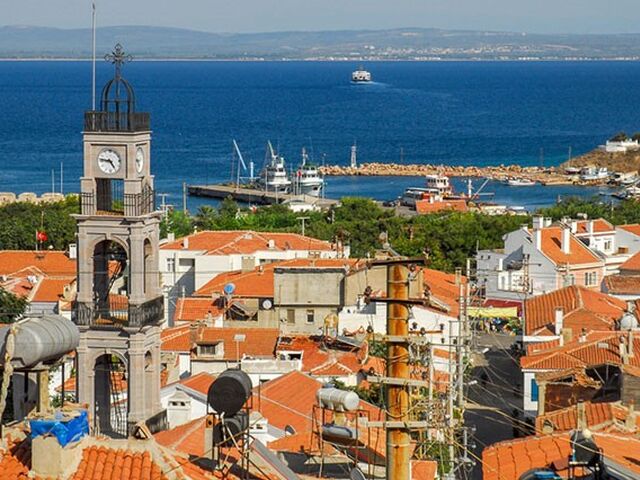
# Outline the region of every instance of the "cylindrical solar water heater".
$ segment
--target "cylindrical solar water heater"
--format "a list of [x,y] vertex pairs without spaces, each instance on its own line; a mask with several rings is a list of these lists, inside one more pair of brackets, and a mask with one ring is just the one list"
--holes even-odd
[[224,418],[223,422],[217,423],[213,429],[213,440],[215,445],[220,446],[232,446],[240,441],[242,432],[243,432],[249,428],[249,418],[246,412],[241,411],[232,417],[228,418]]
[[218,376],[209,388],[207,402],[217,414],[223,414],[227,417],[232,416],[240,410],[251,395],[252,387],[252,383],[250,377],[243,371],[236,369],[228,369]]
[[321,407],[336,411],[352,411],[357,409],[359,405],[359,397],[355,392],[342,390],[335,388],[322,388],[317,391],[317,398],[318,402]]

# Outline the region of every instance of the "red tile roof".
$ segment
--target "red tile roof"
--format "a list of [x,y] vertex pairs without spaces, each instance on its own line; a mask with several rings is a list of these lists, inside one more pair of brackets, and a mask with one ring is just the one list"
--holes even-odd
[[202,372],[195,375],[186,378],[180,381],[179,384],[184,387],[202,394],[206,396],[208,393],[209,388],[215,379],[216,377],[210,373]]
[[[603,364],[622,365],[623,361],[621,353],[621,337],[627,343],[631,335],[620,332],[589,332],[584,340],[576,339],[562,346],[547,349],[535,354],[523,356],[520,360],[522,369],[531,370],[558,370],[599,365]],[[629,366],[640,367],[640,339],[637,334],[633,339],[633,349],[634,355],[628,358]]]
[[36,284],[36,288],[31,299],[32,302],[45,302],[50,303],[57,302],[62,296],[66,287],[70,286],[76,281],[76,277],[70,277],[62,278],[58,277],[54,278],[50,277],[46,277]]
[[92,446],[84,449],[82,459],[72,480],[111,480],[116,478],[123,480],[163,480],[167,478],[162,472],[161,467],[153,461],[149,451],[135,452],[123,449],[114,449],[103,446]]
[[[543,415],[539,415],[536,419],[536,431],[540,433],[544,433],[543,428],[547,425],[551,425],[554,432],[569,431],[578,428],[578,409],[584,408],[586,427],[593,431],[618,431],[622,432],[626,431],[625,425],[625,421],[630,414],[630,409],[618,403],[599,403],[585,402],[583,407],[576,405],[554,411]],[[640,424],[640,417],[637,417],[634,423],[632,433],[637,431]]]
[[194,293],[195,296],[222,295],[226,284],[231,283],[235,284],[234,297],[257,298],[274,297],[274,269],[279,268],[315,268],[319,269],[328,268],[344,268],[346,272],[359,262],[354,259],[313,259],[299,258],[284,261],[271,263],[257,267],[253,270],[244,272],[240,270],[222,273],[213,278]]
[[412,468],[411,470],[412,474],[412,478],[418,480],[433,480],[436,478],[437,470],[438,465],[436,461],[428,460],[412,460],[411,463]]
[[[289,250],[310,251],[330,251],[335,249],[331,243],[313,238],[293,233],[241,231],[202,231],[163,245],[161,248],[167,250],[180,250],[184,249],[185,238],[188,238],[188,250],[203,251],[210,255],[249,254],[264,250],[283,251]],[[273,248],[269,247],[269,241],[273,241]]]
[[179,298],[176,304],[176,308],[174,314],[174,322],[190,322],[200,320],[206,320],[209,315],[214,319],[222,315],[224,311],[215,304],[217,303],[209,298],[184,297],[186,298]]
[[3,480],[27,480],[32,478],[29,474],[31,466],[31,449],[28,441],[21,438],[15,438],[10,435],[5,436],[6,446],[6,450],[0,448],[0,472]]
[[193,420],[187,423],[174,428],[156,433],[154,436],[157,442],[167,447],[194,457],[199,457],[205,455],[205,449],[204,445],[205,437],[205,417],[201,417]]
[[[640,275],[609,275],[604,278],[604,283],[607,293],[614,295],[640,295]],[[638,270],[640,270],[640,257],[638,260]]]
[[541,252],[557,265],[571,265],[594,264],[602,263],[602,260],[579,240],[572,234],[570,235],[569,250],[570,253],[564,253],[562,249],[562,227],[558,226],[552,226],[541,229]]
[[617,228],[619,228],[633,234],[637,236],[640,236],[640,224],[629,224],[625,225],[618,225]]
[[[196,343],[203,343],[224,342],[224,354],[221,358],[225,360],[236,360],[238,353],[241,358],[245,357],[273,358],[279,335],[279,330],[275,328],[217,328],[210,327],[201,329]],[[234,337],[239,334],[245,335],[244,341],[237,343],[238,350],[235,343]]]
[[525,334],[530,336],[555,335],[555,310],[558,306],[563,308],[564,315],[563,320],[564,328],[571,328],[574,336],[579,335],[583,328],[590,330],[612,330],[615,326],[615,321],[621,318],[626,310],[626,302],[605,294],[577,286],[571,286],[529,299],[525,303],[525,317],[524,326]]
[[[431,295],[441,302],[449,306],[449,311],[447,315],[457,317],[459,312],[459,307],[460,285],[456,283],[456,275],[432,269],[424,268],[422,271],[425,288],[428,288]],[[460,276],[460,282],[463,286],[467,282],[466,277]]]
[[[161,349],[164,351],[187,353],[191,351],[192,347],[192,334],[189,325],[185,325],[181,326],[168,328],[161,331]],[[193,334],[193,339],[196,339],[195,333],[196,329]]]
[[619,268],[621,272],[640,272],[640,251],[632,256],[622,264]]
[[[567,460],[571,452],[570,437],[568,433],[527,437],[519,439],[500,442],[485,449],[482,454],[483,468],[483,480],[519,480],[520,476],[527,471],[534,468],[545,468],[557,461]],[[636,461],[637,453],[640,448],[640,440],[631,437],[602,433],[596,433],[593,437],[597,445],[603,452],[604,456],[623,465],[634,472],[640,473],[640,464]],[[566,469],[559,472],[565,478],[567,473]]]
[[44,274],[54,276],[75,276],[76,272],[76,260],[70,259],[65,252],[59,251],[34,251],[12,250],[2,250],[0,253],[0,275],[9,275],[24,269],[32,267],[36,268]]
[[415,207],[418,214],[428,214],[443,211],[455,211],[464,212],[468,211],[468,206],[466,200],[445,200],[439,201],[421,200],[417,200]]
[[615,233],[615,227],[611,223],[604,219],[600,218],[599,219],[589,220],[581,220],[576,222],[577,227],[576,232],[578,235],[585,234],[589,233],[588,228],[589,223],[592,222],[593,228],[593,233],[597,234],[608,233]]

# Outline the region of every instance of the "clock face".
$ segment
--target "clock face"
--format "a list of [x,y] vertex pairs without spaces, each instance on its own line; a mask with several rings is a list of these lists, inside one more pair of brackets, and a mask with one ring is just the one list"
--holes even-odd
[[136,155],[135,159],[136,169],[138,173],[141,173],[143,168],[145,159],[144,150],[140,147],[138,147],[136,151]]
[[119,171],[121,165],[121,161],[119,155],[114,150],[106,149],[101,152],[98,156],[98,165],[101,171],[107,174],[111,174],[115,173]]

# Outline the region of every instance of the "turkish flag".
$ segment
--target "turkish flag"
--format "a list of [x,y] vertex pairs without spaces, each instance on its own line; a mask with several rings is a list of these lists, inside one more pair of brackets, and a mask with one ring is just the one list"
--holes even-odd
[[37,231],[36,236],[37,241],[41,243],[44,242],[46,242],[48,239],[46,232],[42,231]]

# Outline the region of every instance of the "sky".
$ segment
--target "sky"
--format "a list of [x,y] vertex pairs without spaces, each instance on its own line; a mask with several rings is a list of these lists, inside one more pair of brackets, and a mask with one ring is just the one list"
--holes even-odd
[[[296,30],[378,29],[401,27],[431,27],[451,29],[492,30],[538,33],[640,33],[637,17],[637,0],[354,0],[96,0],[99,25],[143,25],[180,27],[213,32],[258,32]],[[90,0],[0,0],[0,25],[32,25],[62,28],[78,28],[90,26]]]

